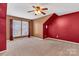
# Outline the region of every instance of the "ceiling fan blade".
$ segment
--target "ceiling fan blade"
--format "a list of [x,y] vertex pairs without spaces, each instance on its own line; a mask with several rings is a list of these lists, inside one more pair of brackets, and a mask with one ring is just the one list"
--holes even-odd
[[33,12],[34,10],[30,11],[27,12]]
[[48,8],[42,8],[42,10],[48,10]]
[[41,11],[41,12],[44,16],[46,13]]

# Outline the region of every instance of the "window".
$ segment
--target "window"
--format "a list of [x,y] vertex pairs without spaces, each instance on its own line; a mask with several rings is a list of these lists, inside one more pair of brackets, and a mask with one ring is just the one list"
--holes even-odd
[[27,26],[29,26],[28,23],[29,22],[18,20],[13,20],[13,37],[14,37],[27,36],[29,33],[29,27]]
[[21,21],[15,20],[13,20],[13,37],[20,36],[21,36]]
[[28,25],[29,27],[28,22],[22,21],[22,36],[24,36],[28,35],[29,30],[28,32]]

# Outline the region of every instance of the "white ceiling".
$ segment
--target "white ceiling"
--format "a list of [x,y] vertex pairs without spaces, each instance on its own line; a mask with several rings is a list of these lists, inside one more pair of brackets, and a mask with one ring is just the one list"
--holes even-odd
[[33,10],[32,6],[34,5],[34,6],[38,4],[35,3],[8,3],[7,11],[7,15],[11,15],[25,18],[30,19],[34,19],[42,17],[50,14],[55,13],[59,15],[61,15],[74,12],[79,11],[79,3],[69,3],[71,4],[67,3],[40,3],[41,6],[48,8],[48,11],[44,11],[48,14],[44,15],[40,14],[39,15],[35,15],[34,12],[28,13],[27,11]]

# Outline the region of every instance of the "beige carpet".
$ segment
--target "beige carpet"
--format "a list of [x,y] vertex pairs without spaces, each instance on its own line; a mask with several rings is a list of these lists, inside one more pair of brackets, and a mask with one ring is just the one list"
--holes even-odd
[[27,38],[20,38],[16,39],[13,41],[7,41],[7,50],[5,52],[1,53],[0,54],[0,55],[5,56],[70,56],[68,55],[72,56],[70,55],[74,56],[77,55],[75,56],[79,55],[79,44],[77,43],[78,44],[75,43],[67,42],[56,39],[50,40],[44,40],[40,38],[34,37],[29,38],[25,37]]

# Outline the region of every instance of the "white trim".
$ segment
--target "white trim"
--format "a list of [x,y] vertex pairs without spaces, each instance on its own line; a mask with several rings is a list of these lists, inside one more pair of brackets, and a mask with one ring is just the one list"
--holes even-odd
[[3,53],[7,52],[6,51],[5,49],[4,51],[0,51],[0,54]]

